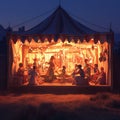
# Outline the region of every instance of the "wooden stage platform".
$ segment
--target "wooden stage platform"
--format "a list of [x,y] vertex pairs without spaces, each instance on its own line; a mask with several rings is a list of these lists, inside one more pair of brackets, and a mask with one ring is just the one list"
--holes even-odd
[[26,93],[24,94],[28,93],[41,94],[94,94],[100,92],[111,92],[111,87],[109,86],[79,86],[73,85],[75,86],[24,86],[16,87],[12,87],[8,89],[9,92],[21,94],[24,93],[22,94]]

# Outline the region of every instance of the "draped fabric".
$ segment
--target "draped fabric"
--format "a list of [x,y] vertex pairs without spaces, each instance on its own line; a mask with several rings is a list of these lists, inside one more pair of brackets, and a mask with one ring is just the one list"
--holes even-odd
[[93,39],[95,44],[96,44],[99,40],[102,45],[104,42],[108,42],[109,43],[114,40],[113,37],[114,36],[113,33],[109,33],[109,32],[107,33],[103,33],[99,34],[101,33],[92,34],[88,35],[89,34],[78,36],[73,35],[59,34],[55,34],[57,35],[51,34],[49,35],[45,34],[47,35],[39,34],[23,34],[25,35],[21,34],[11,34],[10,36],[10,40],[11,38],[14,42],[15,43],[16,43],[18,39],[22,41],[24,43],[26,39],[29,43],[30,41],[31,43],[32,39],[37,42],[40,40],[42,42],[43,42],[47,39],[50,43],[52,39],[53,40],[56,42],[59,40],[57,39],[61,39],[63,43],[64,42],[66,38],[70,43],[72,39],[73,41],[74,39],[75,44],[79,39],[82,43],[85,39],[86,42],[88,42],[92,39]]

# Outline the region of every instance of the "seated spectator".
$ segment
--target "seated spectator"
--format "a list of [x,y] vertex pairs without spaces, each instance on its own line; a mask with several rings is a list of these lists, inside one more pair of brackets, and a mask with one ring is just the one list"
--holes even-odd
[[75,79],[75,84],[78,85],[86,85],[87,83],[87,81],[83,78],[85,78],[85,74],[83,70],[81,65],[78,65],[78,71],[74,74],[76,74]]
[[64,66],[63,65],[62,70],[60,75],[62,78],[61,82],[65,82],[66,74],[66,67]]
[[76,63],[75,66],[74,70],[72,74],[73,79],[78,72],[79,71],[78,66]]
[[90,80],[91,74],[91,67],[88,62],[88,59],[85,59],[85,64],[84,68],[85,76],[87,80]]
[[19,63],[19,67],[17,72],[18,84],[18,85],[22,85],[23,84],[24,76],[24,71],[23,64],[21,63]]
[[37,84],[37,80],[36,80],[38,75],[36,71],[36,66],[33,66],[33,70],[32,68],[29,72],[30,77],[29,81],[29,85],[36,85]]
[[62,70],[61,76],[65,79],[66,73],[66,67],[64,66],[63,65]]
[[101,70],[96,82],[96,84],[105,85],[106,83],[106,74],[103,67],[101,67]]
[[94,64],[93,71],[94,69],[94,73],[91,77],[91,81],[89,82],[95,83],[100,73],[100,72],[98,68],[98,64]]
[[94,74],[99,74],[99,72],[100,72],[98,68],[98,64],[94,64]]

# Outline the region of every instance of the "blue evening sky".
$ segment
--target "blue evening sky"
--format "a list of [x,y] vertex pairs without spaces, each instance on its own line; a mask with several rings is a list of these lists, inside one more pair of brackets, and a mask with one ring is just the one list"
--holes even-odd
[[[110,28],[110,23],[114,32],[115,31],[116,33],[120,33],[120,0],[61,0],[61,6],[73,16],[82,23],[85,24],[91,28],[100,30],[105,31]],[[6,28],[10,25],[12,28],[13,26],[13,30],[17,30],[19,26],[20,27],[24,25],[25,25],[26,29],[28,29],[38,24],[45,18],[49,15],[57,8],[59,4],[59,0],[0,0],[0,24],[5,28]],[[40,16],[35,19],[36,16]],[[97,27],[94,25],[98,25]]]

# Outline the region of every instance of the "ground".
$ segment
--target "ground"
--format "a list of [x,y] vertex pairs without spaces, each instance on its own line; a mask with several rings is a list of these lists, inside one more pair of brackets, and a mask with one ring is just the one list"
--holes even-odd
[[105,93],[89,94],[91,95],[83,94],[68,94],[64,95],[48,94],[32,94],[28,93],[24,94],[6,93],[8,94],[1,94],[0,97],[0,120],[120,120],[120,96],[119,94]]

